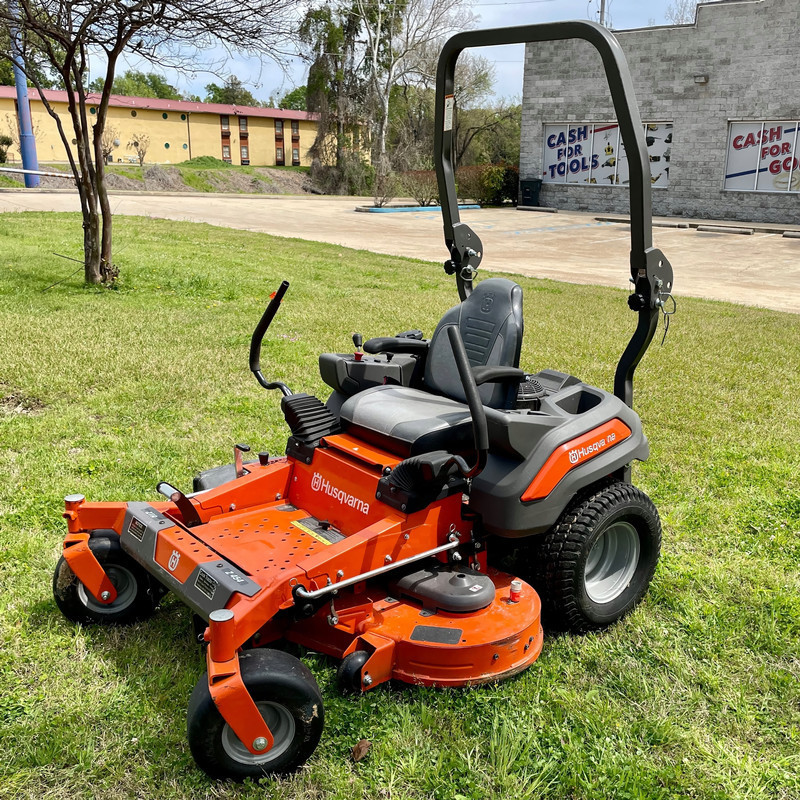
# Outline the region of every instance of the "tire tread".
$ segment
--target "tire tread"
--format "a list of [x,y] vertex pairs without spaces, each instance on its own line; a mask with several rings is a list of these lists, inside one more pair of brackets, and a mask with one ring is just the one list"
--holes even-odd
[[601,623],[589,619],[580,607],[578,596],[575,590],[582,554],[591,534],[604,517],[620,507],[627,506],[638,509],[652,522],[654,558],[644,577],[644,589],[631,605],[618,615],[617,619],[630,612],[641,600],[654,572],[661,546],[661,526],[657,510],[645,493],[633,485],[618,481],[600,484],[577,496],[552,528],[540,538],[534,562],[533,571],[534,583],[541,596],[545,623],[554,629],[578,633],[605,629],[611,623]]

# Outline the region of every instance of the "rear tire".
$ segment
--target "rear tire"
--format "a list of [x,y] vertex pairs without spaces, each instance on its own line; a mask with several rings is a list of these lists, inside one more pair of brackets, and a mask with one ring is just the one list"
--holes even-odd
[[187,730],[190,749],[197,765],[211,777],[241,781],[247,778],[257,779],[272,774],[284,774],[296,770],[312,755],[320,739],[324,724],[324,714],[322,698],[314,677],[304,664],[286,653],[266,648],[257,648],[239,653],[239,660],[243,682],[269,726],[274,739],[273,747],[262,755],[254,755],[247,750],[217,709],[210,695],[207,674],[203,675],[196,685],[190,700],[187,715]]
[[630,484],[616,482],[579,497],[566,510],[555,525],[543,536],[538,548],[534,569],[534,584],[542,599],[544,625],[549,628],[577,633],[602,630],[626,615],[641,601],[648,589],[660,554],[661,526],[657,510],[645,493]]
[[59,610],[71,621],[82,624],[127,625],[146,619],[153,614],[162,596],[159,583],[151,580],[145,570],[122,550],[118,537],[103,535],[89,539],[89,548],[105,571],[118,593],[117,597],[111,604],[103,604],[96,599],[75,574],[63,556],[58,561],[53,578],[53,595]]

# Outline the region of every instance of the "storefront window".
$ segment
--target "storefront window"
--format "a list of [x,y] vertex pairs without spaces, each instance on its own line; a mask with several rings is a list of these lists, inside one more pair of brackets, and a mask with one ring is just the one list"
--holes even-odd
[[798,121],[757,121],[753,122],[734,122],[730,124],[727,149],[724,188],[730,190],[766,192],[800,192],[800,149],[798,145]]
[[[544,151],[542,180],[546,183],[625,186],[629,184],[628,162],[617,123],[586,123],[548,124],[544,125]],[[654,188],[666,188],[669,184],[669,174],[672,144],[672,122],[645,123],[644,130],[651,171],[651,181]]]

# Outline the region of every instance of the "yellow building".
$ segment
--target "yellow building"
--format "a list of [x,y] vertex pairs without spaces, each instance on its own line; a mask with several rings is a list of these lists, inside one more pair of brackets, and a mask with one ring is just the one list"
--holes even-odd
[[[111,161],[139,163],[132,142],[149,137],[144,164],[165,164],[176,163],[200,156],[212,156],[233,164],[261,166],[310,165],[308,151],[316,138],[318,115],[299,111],[112,95],[109,104],[106,128]],[[28,89],[38,160],[44,163],[67,163],[67,156],[55,123],[46,110],[35,89]],[[0,85],[0,134],[10,135],[15,142],[9,149],[9,161],[19,161],[15,87]],[[68,111],[66,91],[44,90],[45,98],[59,115],[68,137],[73,133]],[[89,114],[95,114],[99,95],[89,94]]]

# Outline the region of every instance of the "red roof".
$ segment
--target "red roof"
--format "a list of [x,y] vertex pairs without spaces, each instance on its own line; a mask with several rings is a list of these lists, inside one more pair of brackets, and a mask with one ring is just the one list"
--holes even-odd
[[[153,98],[133,97],[112,94],[109,102],[110,106],[134,109],[143,109],[189,113],[202,113],[236,115],[294,120],[318,120],[318,114],[301,111],[254,107]],[[66,103],[68,98],[66,90],[44,90],[44,96],[48,101]],[[0,99],[16,98],[15,86],[0,86]],[[96,104],[100,102],[100,94],[90,92],[87,96],[89,103]],[[29,98],[35,100],[39,98],[39,93],[35,88],[28,88]]]

